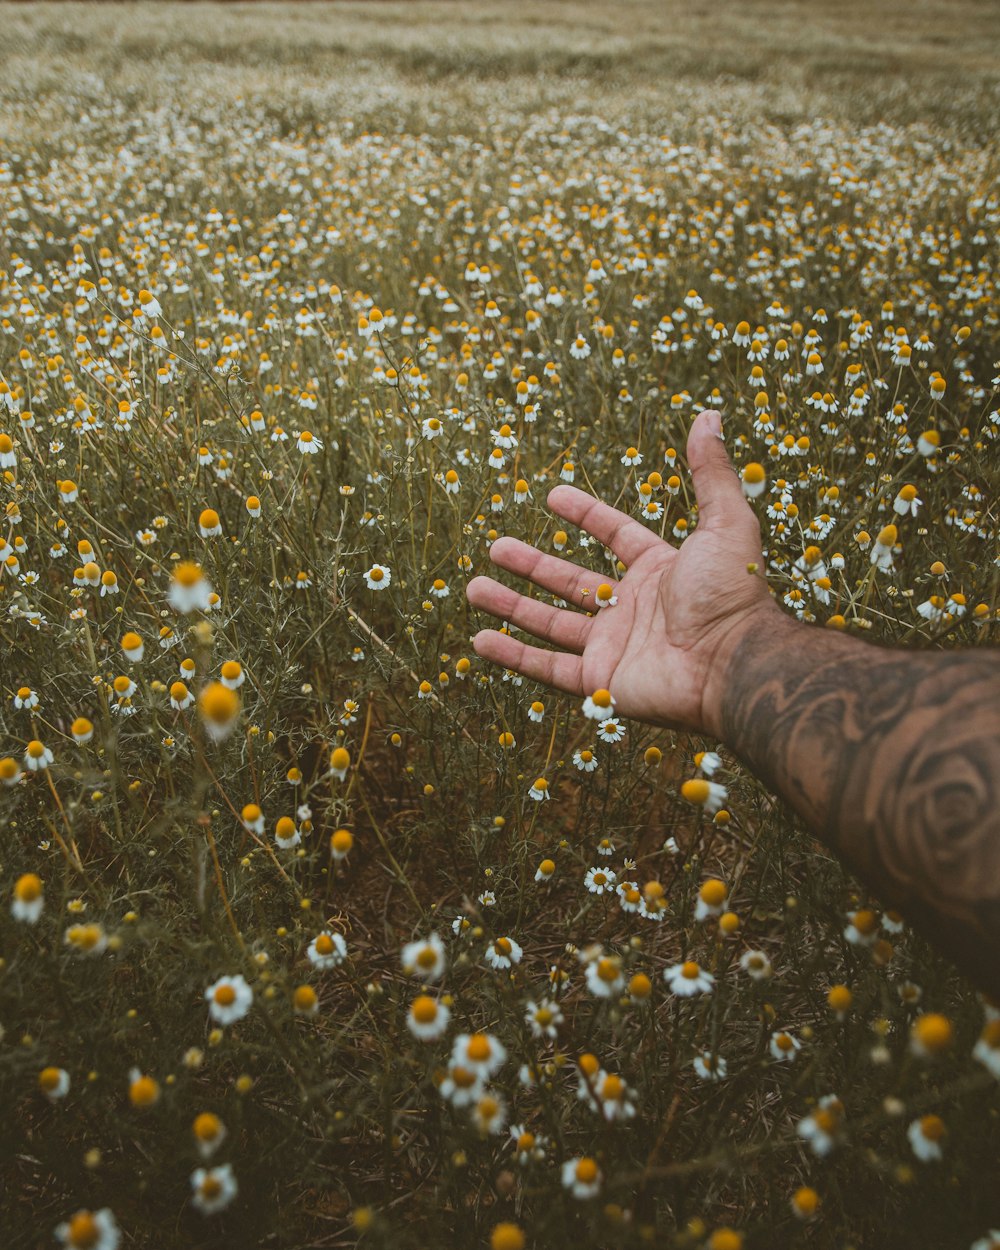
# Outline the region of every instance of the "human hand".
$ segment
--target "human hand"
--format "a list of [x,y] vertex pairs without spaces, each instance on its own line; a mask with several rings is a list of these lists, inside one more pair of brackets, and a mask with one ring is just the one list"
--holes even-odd
[[469,603],[554,645],[556,650],[541,649],[497,630],[482,630],[473,639],[478,655],[581,698],[603,688],[611,691],[618,715],[671,727],[721,736],[721,692],[726,663],[742,633],[762,620],[778,625],[784,618],[769,597],[762,577],[748,573],[748,563],[763,568],[759,527],[721,442],[719,415],[705,410],[692,423],[686,453],[698,504],[698,525],[678,549],[651,532],[643,523],[573,487],[561,484],[550,491],[547,502],[555,513],[592,534],[626,565],[626,572],[613,586],[617,602],[587,615],[572,608],[593,608],[597,588],[606,578],[509,536],[494,541],[490,553],[492,562],[567,601],[569,608],[553,607],[480,575],[466,588]]

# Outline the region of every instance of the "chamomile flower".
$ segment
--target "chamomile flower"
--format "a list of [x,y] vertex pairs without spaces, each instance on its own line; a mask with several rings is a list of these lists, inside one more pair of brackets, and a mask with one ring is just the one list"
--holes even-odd
[[868,946],[873,946],[878,937],[879,921],[878,914],[871,909],[865,908],[851,913],[847,916],[848,922],[843,934],[844,938],[853,945]]
[[914,1154],[922,1162],[939,1162],[943,1157],[942,1145],[947,1134],[946,1126],[940,1117],[934,1114],[929,1114],[912,1121],[907,1130],[907,1136]]
[[198,706],[202,721],[209,738],[216,743],[220,742],[230,734],[234,728],[240,712],[240,699],[236,692],[219,682],[211,682],[203,688],[198,697]]
[[60,1067],[50,1066],[45,1068],[39,1073],[38,1086],[41,1093],[51,1102],[55,1102],[66,1096],[70,1087],[70,1078],[68,1072]]
[[453,1065],[460,1065],[474,1073],[479,1080],[484,1082],[490,1079],[503,1065],[507,1057],[507,1050],[497,1038],[485,1031],[471,1034],[460,1034],[453,1043],[451,1061]]
[[767,980],[772,976],[773,972],[771,961],[763,951],[755,950],[748,950],[740,958],[740,966],[752,980],[760,982]]
[[720,756],[715,751],[703,751],[695,754],[694,761],[695,765],[705,776],[710,777],[721,767],[722,761]]
[[30,872],[21,875],[15,883],[11,905],[11,913],[14,919],[23,923],[36,924],[44,908],[44,891],[41,878]]
[[7,756],[0,759],[0,783],[11,788],[18,783],[24,774],[19,764],[13,757]]
[[54,761],[54,752],[39,740],[34,739],[27,743],[24,758],[25,767],[30,771],[45,771]]
[[529,720],[535,723],[541,723],[544,718],[545,709],[544,704],[537,700],[532,702],[528,709],[527,715]]
[[341,862],[345,860],[354,846],[354,837],[350,831],[342,828],[335,831],[330,838],[331,857],[337,862]]
[[622,741],[627,733],[624,725],[618,717],[610,717],[599,722],[596,730],[598,738],[602,741],[607,743],[616,744]]
[[169,688],[169,697],[170,705],[173,709],[181,711],[185,710],[195,702],[195,696],[183,681],[178,680],[172,683]]
[[514,1143],[516,1161],[522,1166],[537,1162],[541,1162],[545,1157],[546,1148],[548,1144],[547,1138],[534,1133],[522,1124],[509,1126],[509,1134]]
[[584,1100],[591,1110],[597,1112],[608,1122],[622,1121],[634,1117],[636,1110],[634,1095],[621,1076],[599,1069],[587,1086],[583,1087],[586,1091]]
[[715,980],[714,976],[694,961],[689,960],[682,963],[670,966],[664,969],[663,976],[672,993],[680,997],[691,997],[712,992]]
[[880,530],[872,547],[869,561],[881,571],[889,571],[893,566],[893,549],[897,542],[897,528],[893,523],[885,526]]
[[412,1034],[421,1041],[434,1041],[446,1032],[450,1019],[450,1009],[445,1003],[435,999],[429,995],[421,994],[416,997],[411,1004],[407,1017],[407,1026]]
[[820,1099],[816,1110],[799,1121],[796,1127],[797,1134],[807,1142],[814,1155],[822,1158],[829,1154],[842,1138],[845,1115],[844,1105],[837,1096],[831,1094]]
[[323,442],[315,436],[309,431],[303,431],[299,433],[296,443],[296,447],[302,455],[314,455],[319,453],[323,448]]
[[347,945],[342,935],[335,931],[324,930],[315,937],[306,948],[306,955],[312,965],[319,970],[327,970],[337,967],[342,964],[347,957]]
[[131,631],[122,636],[121,643],[121,649],[128,660],[133,663],[139,663],[144,657],[144,644],[140,635]]
[[238,1186],[231,1164],[228,1163],[213,1169],[198,1168],[189,1176],[192,1190],[192,1204],[204,1215],[214,1215],[229,1206],[238,1193]]
[[499,937],[488,946],[485,955],[486,962],[496,970],[504,970],[512,967],[521,961],[523,954],[523,949],[515,940],[509,937]]
[[537,777],[527,792],[529,797],[536,801],[543,801],[550,798],[548,781],[543,777]]
[[916,485],[908,484],[902,487],[896,496],[893,505],[894,512],[901,516],[911,515],[915,517],[923,501],[918,498]]
[[724,882],[716,878],[710,878],[701,885],[695,909],[695,921],[699,922],[720,916],[725,908],[728,897],[728,889]]
[[449,1062],[446,1075],[438,1087],[440,1095],[458,1109],[473,1105],[482,1094],[484,1086],[484,1080],[479,1073],[472,1068],[452,1060]]
[[245,682],[245,673],[241,664],[235,660],[227,660],[222,665],[220,671],[220,679],[223,685],[232,690],[237,690]]
[[225,1139],[227,1135],[226,1127],[218,1116],[210,1112],[203,1112],[196,1116],[192,1124],[192,1131],[197,1149],[202,1158],[208,1159],[215,1152]]
[[364,575],[367,588],[373,591],[385,590],[391,583],[391,572],[388,567],[375,563]]
[[766,471],[762,465],[756,462],[752,462],[744,466],[741,477],[741,484],[743,493],[748,499],[757,497],[764,492],[767,482]]
[[701,1080],[708,1082],[715,1082],[723,1080],[727,1076],[728,1068],[727,1060],[723,1056],[709,1052],[701,1052],[693,1061],[692,1066]]
[[222,976],[204,991],[204,998],[208,1003],[210,1016],[215,1023],[225,1026],[238,1022],[246,1016],[253,1002],[253,991],[242,975],[237,974],[233,976]]
[[622,969],[622,960],[616,956],[602,955],[586,963],[585,978],[589,992],[599,998],[616,998],[621,994],[625,986],[625,979]]
[[1000,1018],[988,1019],[972,1051],[972,1057],[986,1068],[994,1078],[1000,1081]]
[[588,1156],[569,1159],[563,1163],[561,1173],[563,1186],[578,1200],[586,1200],[597,1196],[600,1192],[603,1181],[603,1175],[595,1160]]
[[264,815],[259,805],[255,803],[249,803],[244,806],[241,813],[241,820],[244,826],[249,832],[259,835],[264,834],[265,824]]
[[446,961],[444,944],[436,932],[432,932],[426,939],[418,940],[408,943],[402,948],[401,959],[403,970],[406,974],[428,982],[439,980],[445,971]]
[[558,1028],[563,1022],[564,1017],[557,1002],[548,998],[544,998],[537,1002],[529,999],[525,1004],[525,1018],[534,1038],[539,1039],[553,1039],[557,1036]]
[[182,561],[175,566],[169,590],[168,599],[170,607],[183,616],[197,610],[204,611],[209,610],[212,588],[204,574],[201,566],[194,562]]
[[587,872],[584,879],[584,885],[589,892],[600,895],[613,891],[617,878],[615,873],[610,868],[598,867],[591,867]]
[[56,1226],[55,1233],[65,1250],[118,1250],[121,1238],[120,1231],[110,1208],[102,1208],[96,1211],[79,1210],[70,1219]]
[[200,513],[198,524],[199,532],[202,538],[216,537],[222,534],[222,526],[218,512],[211,508],[207,508]]
[[95,957],[103,953],[108,947],[108,940],[106,932],[101,924],[94,922],[85,924],[76,924],[68,927],[64,932],[64,943],[73,953],[83,957]]
[[615,700],[607,689],[599,689],[583,701],[583,713],[587,718],[599,721],[607,720],[615,704]]
[[728,792],[723,785],[700,778],[692,778],[682,784],[680,793],[685,800],[695,806],[701,807],[707,814],[713,814],[719,810],[728,797]]
[[556,866],[554,861],[549,858],[545,858],[540,862],[535,874],[534,881],[541,882],[550,880],[554,873]]
[[471,1118],[473,1125],[483,1134],[495,1135],[504,1131],[507,1120],[507,1108],[501,1096],[492,1090],[484,1089],[472,1105]]
[[289,850],[301,844],[301,833],[293,818],[286,816],[281,816],[276,823],[274,833],[276,845],[282,850]]
[[572,759],[574,766],[581,771],[588,772],[593,772],[598,766],[597,758],[591,750],[584,748],[582,749],[576,749],[573,754]]
[[772,1033],[769,1044],[769,1048],[771,1055],[776,1061],[790,1063],[794,1061],[802,1045],[801,1040],[786,1031],[780,1031]]

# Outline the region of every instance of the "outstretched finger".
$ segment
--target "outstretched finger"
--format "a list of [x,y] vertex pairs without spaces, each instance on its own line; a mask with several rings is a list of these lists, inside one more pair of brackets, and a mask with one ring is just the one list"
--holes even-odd
[[582,652],[586,644],[593,618],[574,612],[553,607],[519,593],[488,577],[478,576],[469,583],[466,590],[467,598],[472,606],[486,611],[566,650]]
[[520,540],[506,536],[495,541],[490,548],[490,558],[498,566],[527,579],[577,607],[593,605],[595,590],[606,578],[595,572],[565,560],[539,552],[536,548]]
[[587,493],[569,485],[558,485],[550,491],[547,500],[548,506],[561,517],[584,529],[611,550],[626,566],[632,563],[645,551],[664,542],[626,513],[607,504]]
[[510,636],[493,630],[482,630],[474,637],[473,644],[478,655],[564,692],[582,696],[582,659],[578,656],[529,646]]

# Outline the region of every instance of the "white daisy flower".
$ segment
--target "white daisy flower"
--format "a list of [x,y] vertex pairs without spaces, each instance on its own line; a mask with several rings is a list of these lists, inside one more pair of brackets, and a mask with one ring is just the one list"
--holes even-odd
[[665,968],[663,975],[671,991],[681,997],[689,997],[712,992],[715,979],[713,975],[700,967],[696,961],[687,961]]
[[603,1179],[602,1173],[595,1160],[586,1156],[567,1160],[562,1164],[562,1184],[576,1199],[585,1200],[599,1195]]
[[728,1067],[726,1059],[720,1055],[714,1055],[709,1052],[703,1052],[694,1059],[693,1064],[696,1073],[702,1080],[714,1082],[723,1080],[727,1076]]
[[620,957],[602,955],[587,963],[585,974],[586,983],[590,993],[599,998],[610,998],[619,996],[624,991],[625,983]]
[[810,1148],[817,1157],[824,1157],[832,1151],[841,1135],[844,1116],[844,1106],[836,1095],[829,1095],[820,1099],[816,1111],[800,1120],[796,1127],[797,1134],[809,1143]]
[[742,955],[739,962],[742,969],[755,981],[762,981],[767,979],[772,975],[773,969],[770,961],[764,952],[757,950],[749,950]]
[[442,1036],[447,1029],[450,1019],[450,1010],[446,1005],[425,994],[421,994],[412,1002],[407,1017],[407,1025],[411,1033],[421,1041],[432,1041]]
[[446,965],[445,949],[442,941],[436,932],[432,932],[425,940],[418,940],[408,943],[402,948],[401,961],[403,969],[406,974],[428,982],[436,981],[443,975]]
[[306,954],[313,966],[321,970],[325,970],[336,967],[343,963],[347,956],[347,946],[344,938],[339,932],[324,930],[315,937],[306,948]]
[[223,1210],[232,1202],[238,1191],[238,1185],[230,1163],[210,1169],[198,1168],[192,1173],[190,1179],[192,1190],[192,1203],[202,1214],[211,1215]]
[[802,1041],[786,1031],[778,1031],[771,1035],[769,1046],[770,1053],[776,1061],[790,1063],[794,1061],[802,1045]]
[[615,704],[615,700],[607,689],[599,689],[585,699],[583,705],[583,713],[587,718],[599,721],[607,720]]
[[947,1130],[939,1115],[929,1114],[918,1118],[909,1125],[907,1132],[908,1139],[915,1155],[921,1162],[937,1162],[943,1158],[942,1144],[947,1134]]
[[383,590],[389,586],[391,582],[391,572],[388,567],[375,563],[364,575],[367,587],[371,590],[376,591]]
[[204,991],[204,996],[209,1005],[210,1016],[217,1023],[224,1026],[237,1022],[247,1014],[253,1001],[253,991],[242,975],[221,977]]
[[585,875],[584,883],[587,890],[592,893],[600,895],[609,892],[614,888],[617,878],[616,873],[609,868],[596,866],[590,868]]
[[520,962],[523,954],[522,948],[514,939],[507,937],[500,937],[490,944],[485,954],[485,959],[490,966],[497,970],[505,970]]
[[88,1250],[117,1250],[120,1244],[120,1231],[110,1208],[103,1208],[96,1211],[80,1210],[69,1220],[58,1225],[55,1230],[55,1234],[66,1250],[80,1250],[84,1247]]
[[471,1034],[461,1034],[454,1040],[451,1061],[452,1065],[459,1065],[471,1071],[483,1082],[489,1080],[506,1061],[507,1052],[500,1040],[484,1031]]
[[529,999],[525,1005],[525,1019],[528,1024],[533,1036],[537,1039],[545,1038],[554,1039],[557,1035],[558,1027],[563,1021],[564,1017],[558,1005],[553,999],[544,998],[538,1002]]

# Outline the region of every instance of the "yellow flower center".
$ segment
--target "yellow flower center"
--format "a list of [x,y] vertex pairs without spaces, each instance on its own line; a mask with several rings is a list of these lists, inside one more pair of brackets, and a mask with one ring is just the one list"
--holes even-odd
[[221,1122],[217,1116],[211,1113],[206,1112],[198,1115],[195,1119],[193,1125],[193,1131],[196,1138],[203,1142],[213,1142],[218,1136],[221,1129]]
[[97,1245],[100,1235],[100,1231],[95,1219],[89,1211],[80,1211],[72,1217],[69,1223],[68,1237],[69,1243],[75,1250],[88,1250]]
[[414,1019],[417,1023],[426,1025],[432,1023],[437,1015],[437,1006],[434,1000],[428,995],[421,995],[416,998],[412,1004],[411,1011]]
[[598,1173],[597,1163],[592,1158],[586,1157],[578,1161],[575,1168],[575,1176],[576,1180],[584,1184],[591,1184],[596,1180]]
[[21,876],[15,886],[14,894],[19,901],[28,903],[35,901],[42,895],[43,888],[41,879],[35,873],[29,873]]
[[484,1062],[490,1057],[491,1049],[488,1038],[482,1034],[475,1034],[470,1038],[466,1049],[467,1057],[474,1062]]

